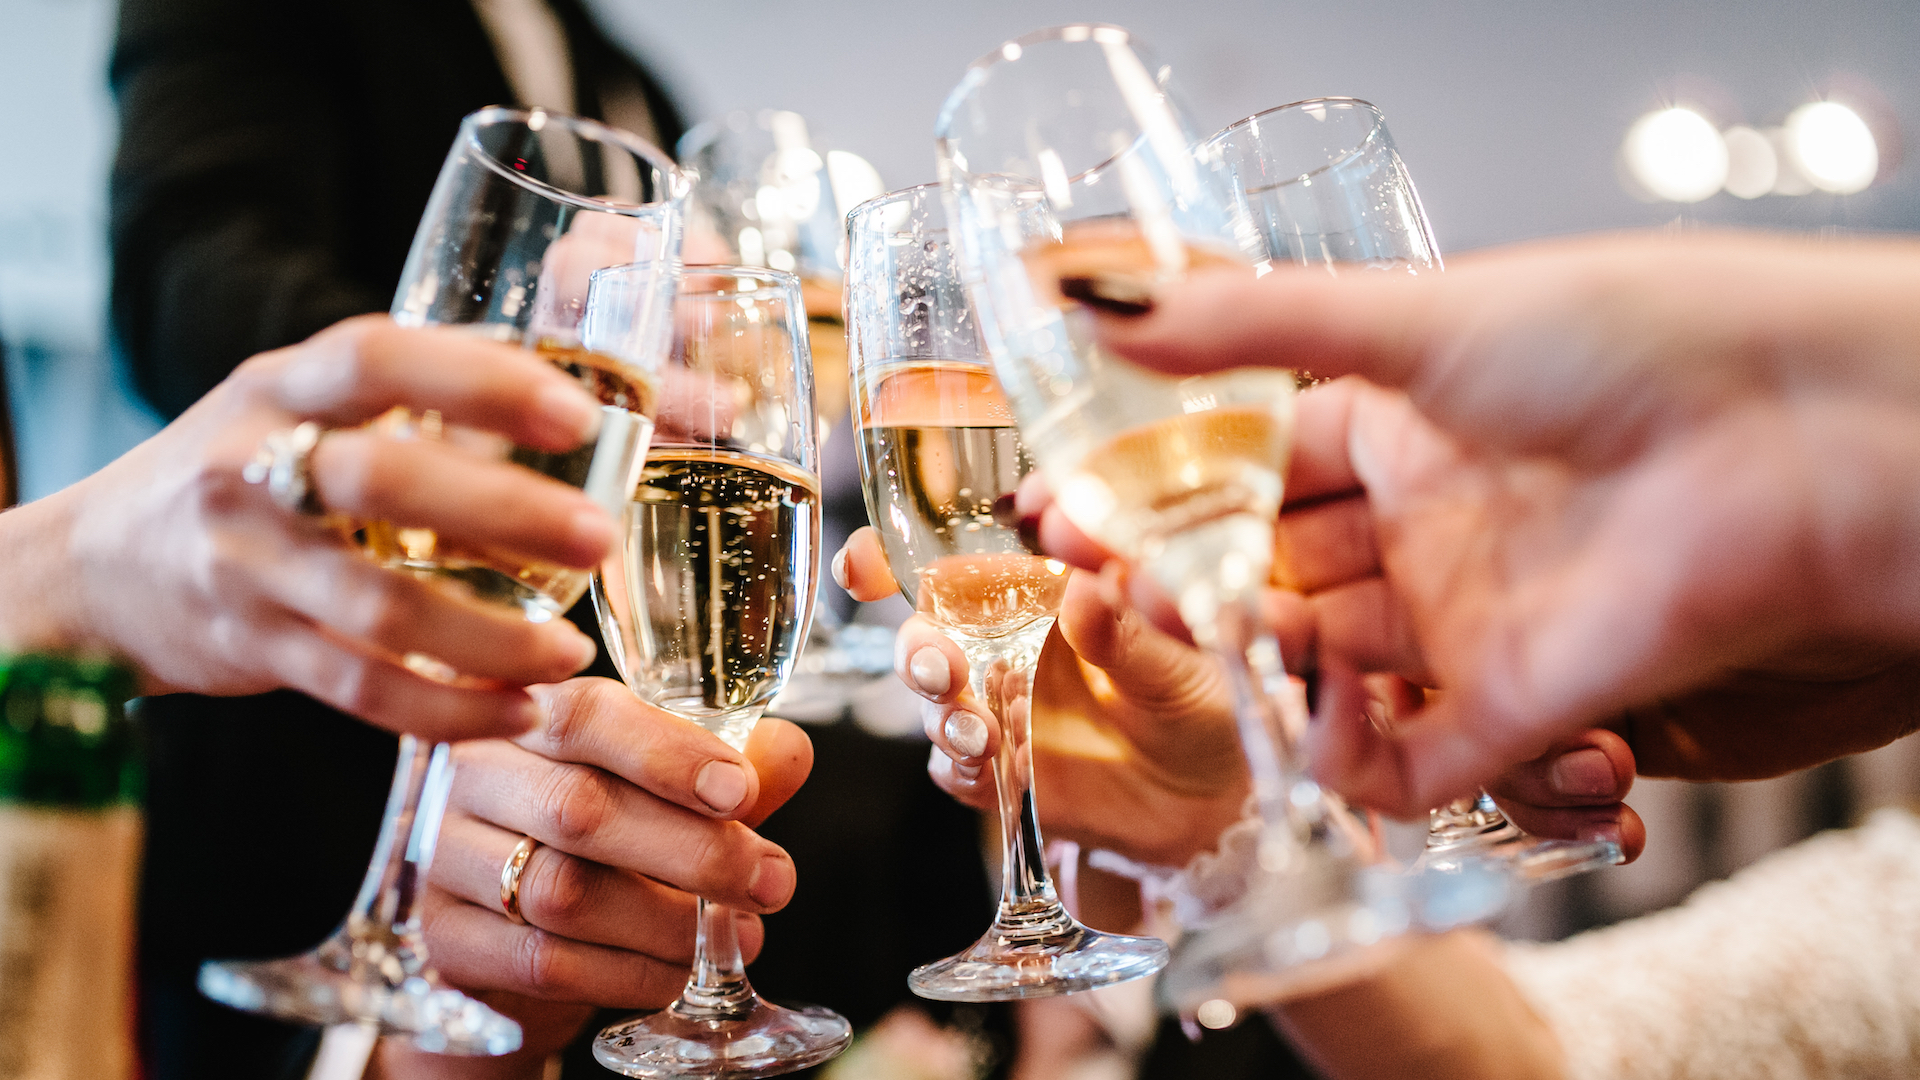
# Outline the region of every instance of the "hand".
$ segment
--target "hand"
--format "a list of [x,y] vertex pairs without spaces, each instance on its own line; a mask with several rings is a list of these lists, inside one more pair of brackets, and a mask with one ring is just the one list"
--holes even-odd
[[[779,910],[790,899],[796,878],[791,857],[750,829],[788,799],[805,780],[813,757],[807,737],[793,724],[770,718],[758,723],[743,755],[691,722],[646,705],[610,679],[582,678],[534,690],[548,712],[543,726],[516,739],[467,742],[455,746],[456,778],[423,906],[423,924],[434,965],[446,979],[522,1022],[526,1041],[515,1059],[537,1061],[569,1043],[597,1007],[657,1009],[673,1001],[687,978],[694,947],[696,894],[736,908],[743,953],[750,961],[764,940],[758,914]],[[508,920],[500,898],[501,869],[523,836],[540,842],[521,873],[519,900],[526,926]]]
[[[240,474],[267,433],[310,419],[332,426],[310,456],[316,494],[329,510],[357,520],[383,520],[428,528],[465,547],[512,551],[577,568],[597,565],[613,543],[614,523],[583,493],[519,467],[445,443],[397,440],[358,426],[395,406],[438,410],[444,419],[547,451],[569,450],[590,436],[599,421],[599,406],[567,376],[522,350],[449,330],[403,330],[382,316],[349,320],[299,345],[254,357],[167,428],[93,476],[57,494],[0,516],[0,536],[14,568],[0,598],[0,642],[9,647],[95,650],[117,655],[140,670],[145,693],[249,694],[289,686],[385,727],[436,739],[517,733],[538,719],[536,704],[518,686],[563,678],[590,662],[595,644],[563,619],[536,626],[512,611],[376,566],[349,546],[332,523],[287,511]],[[429,681],[400,663],[410,651],[437,657],[471,678],[458,685]]]
[[[1889,242],[1812,243],[1732,236],[1570,240],[1463,259],[1446,275],[1209,275],[1163,293],[1149,318],[1101,318],[1103,342],[1131,359],[1173,371],[1269,363],[1360,374],[1405,392],[1349,382],[1303,394],[1291,521],[1281,529],[1305,594],[1282,641],[1296,659],[1317,650],[1324,688],[1314,763],[1337,789],[1403,812],[1448,798],[1569,733],[1621,717],[1646,770],[1719,777],[1766,775],[1885,743],[1920,724],[1911,693],[1920,674],[1920,557],[1907,516],[1920,482],[1920,320],[1906,300],[1920,281],[1920,247]],[[1449,689],[1400,735],[1385,738],[1359,720],[1357,672],[1398,670]],[[1344,564],[1306,565],[1297,557],[1316,533]]]
[[[1178,866],[1213,847],[1220,832],[1239,818],[1250,788],[1224,682],[1214,659],[1154,628],[1124,599],[1116,565],[1099,576],[1075,571],[1036,676],[1032,720],[1041,824],[1047,835],[1115,852],[1149,865]],[[1620,841],[1630,862],[1644,848],[1645,828],[1622,800],[1633,782],[1633,757],[1618,737],[1603,731],[1573,736],[1500,778],[1491,790],[1518,824],[1541,838],[1584,839],[1599,836]],[[926,699],[922,720],[934,747],[928,770],[938,785],[966,805],[990,811],[998,799],[990,764],[999,742],[999,724],[968,689],[965,655],[929,621],[916,615],[901,626],[895,668],[905,684]],[[836,579],[859,600],[880,600],[897,588],[875,530],[857,530],[832,563]],[[1421,703],[1419,690],[1378,676],[1369,682],[1374,717],[1388,726]]]

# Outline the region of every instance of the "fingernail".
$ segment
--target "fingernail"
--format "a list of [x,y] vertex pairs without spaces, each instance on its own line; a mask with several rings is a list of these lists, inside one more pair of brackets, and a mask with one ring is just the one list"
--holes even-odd
[[545,719],[545,709],[540,700],[530,699],[519,704],[508,717],[508,723],[517,724],[518,729],[515,734],[533,730],[543,724]]
[[848,565],[849,555],[847,549],[843,547],[835,555],[830,564],[830,571],[835,582],[843,590],[848,590]]
[[572,649],[571,670],[577,672],[591,664],[598,654],[598,648],[595,642],[585,634],[575,633],[572,640]]
[[584,507],[574,512],[570,522],[574,541],[581,549],[594,548],[603,551],[610,551],[616,538],[612,520],[605,511],[597,507]]
[[955,777],[962,781],[970,783],[978,780],[981,774],[982,766],[978,765],[963,765],[955,763],[953,767],[953,773]]
[[1004,528],[1017,528],[1020,522],[1020,517],[1016,505],[1016,495],[1012,492],[1006,492],[997,497],[991,505],[991,512],[994,522]]
[[1611,764],[1605,753],[1597,748],[1586,748],[1561,756],[1550,767],[1548,775],[1549,788],[1556,794],[1565,797],[1597,797],[1611,795],[1616,789],[1617,784]]
[[936,697],[943,695],[951,688],[951,675],[945,656],[937,647],[929,645],[923,647],[913,654],[909,664],[909,674],[916,689],[926,695]]
[[944,723],[944,734],[951,748],[962,757],[970,759],[980,757],[986,750],[988,739],[988,729],[981,719],[969,712],[961,711],[953,713]]
[[711,761],[698,771],[694,788],[696,796],[716,813],[731,813],[739,806],[747,792],[747,778],[743,769],[735,763],[724,761]]
[[1041,517],[1037,516],[1020,517],[1015,528],[1017,537],[1022,546],[1030,553],[1038,555],[1043,554],[1040,535]]
[[1059,289],[1062,295],[1103,313],[1125,317],[1143,316],[1153,311],[1154,304],[1149,285],[1113,274],[1096,275],[1063,277],[1059,281]]
[[762,857],[749,891],[749,896],[757,903],[766,908],[776,908],[784,904],[791,896],[795,882],[792,864],[783,856],[770,854]]
[[1578,830],[1578,840],[1585,843],[1604,842],[1611,842],[1617,846],[1624,847],[1620,829],[1618,824],[1610,824],[1585,827]]
[[555,425],[574,437],[580,443],[589,442],[597,436],[602,419],[601,406],[582,389],[573,385],[553,384],[541,388],[536,395],[536,402],[541,413]]

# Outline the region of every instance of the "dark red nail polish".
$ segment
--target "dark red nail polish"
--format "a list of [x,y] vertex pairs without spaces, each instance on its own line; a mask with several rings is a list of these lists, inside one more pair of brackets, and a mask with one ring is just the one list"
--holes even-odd
[[1058,281],[1061,295],[1104,313],[1124,317],[1138,317],[1151,313],[1155,308],[1150,289],[1146,285],[1111,275],[1063,277]]

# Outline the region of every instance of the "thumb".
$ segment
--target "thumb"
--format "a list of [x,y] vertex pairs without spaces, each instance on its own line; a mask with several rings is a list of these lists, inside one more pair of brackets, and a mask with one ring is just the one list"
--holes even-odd
[[808,777],[813,761],[813,749],[809,738],[799,726],[782,719],[767,716],[757,723],[747,741],[744,752],[760,779],[760,795],[751,810],[739,819],[755,828],[796,793]]
[[1068,581],[1057,624],[1062,636],[1082,660],[1102,670],[1115,691],[1147,713],[1178,714],[1220,695],[1219,668],[1210,656],[1156,628],[1125,599],[1127,593],[1118,562],[1098,575],[1076,571]]

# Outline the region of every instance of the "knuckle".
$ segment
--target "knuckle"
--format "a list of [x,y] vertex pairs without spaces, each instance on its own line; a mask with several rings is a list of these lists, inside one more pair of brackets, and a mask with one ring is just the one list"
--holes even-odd
[[530,928],[522,938],[518,954],[518,965],[521,982],[528,992],[537,997],[554,997],[564,993],[569,984],[561,940],[556,936],[538,928]]
[[556,686],[550,699],[541,735],[551,749],[564,752],[590,740],[589,732],[610,717],[618,701],[617,692],[625,693],[624,688],[610,680],[599,678],[570,679]]
[[564,849],[578,845],[594,836],[613,818],[616,807],[612,783],[605,773],[594,767],[560,763],[550,771],[539,795],[539,813],[551,836],[551,843]]
[[356,566],[341,575],[335,586],[343,590],[355,590],[358,594],[350,603],[345,626],[340,628],[360,637],[381,644],[396,642],[420,621],[420,607],[410,579],[387,573],[355,574]]
[[532,889],[523,889],[521,900],[523,912],[533,924],[561,930],[579,923],[582,916],[591,906],[594,892],[594,876],[583,861],[554,851],[553,857],[542,860],[531,880]]

